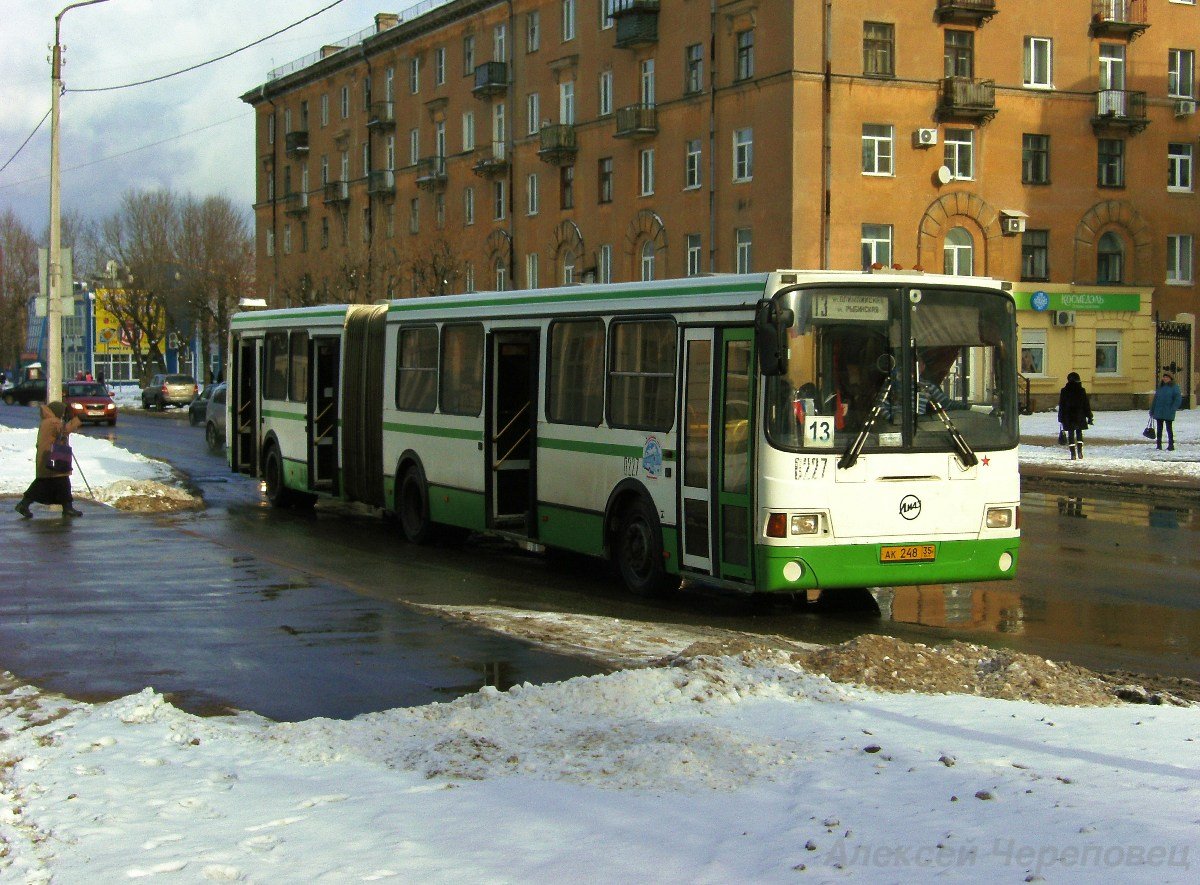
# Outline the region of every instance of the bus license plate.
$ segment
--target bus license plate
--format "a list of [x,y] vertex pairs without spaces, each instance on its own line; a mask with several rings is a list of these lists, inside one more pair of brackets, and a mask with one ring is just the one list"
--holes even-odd
[[934,561],[936,557],[936,546],[932,544],[921,544],[917,545],[902,545],[882,546],[880,550],[880,563],[897,562],[921,562]]

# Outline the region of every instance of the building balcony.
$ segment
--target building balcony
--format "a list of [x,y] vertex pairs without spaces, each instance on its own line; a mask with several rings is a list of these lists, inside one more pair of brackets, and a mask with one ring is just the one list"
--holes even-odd
[[344,181],[331,181],[324,184],[323,192],[323,201],[326,205],[344,203],[349,202],[349,189],[348,182]]
[[655,104],[636,104],[616,109],[616,123],[615,137],[622,138],[641,139],[651,137],[657,134],[658,130]]
[[487,178],[491,178],[504,172],[508,167],[507,148],[504,141],[495,141],[479,146],[476,150],[477,159],[473,165],[474,174]]
[[946,77],[940,81],[938,104],[935,115],[938,120],[964,120],[986,122],[997,114],[994,80],[980,80],[964,77]]
[[294,130],[286,134],[285,139],[285,152],[288,157],[295,158],[307,155],[309,150],[309,134],[307,130]]
[[1089,35],[1094,38],[1117,38],[1133,40],[1149,27],[1146,0],[1092,0],[1092,15],[1089,27]]
[[419,188],[430,190],[437,190],[445,187],[447,178],[445,158],[440,156],[432,156],[418,160],[416,167],[416,178],[415,182]]
[[1142,91],[1106,89],[1096,92],[1096,113],[1092,120],[1093,131],[1097,134],[1105,132],[1126,132],[1135,134],[1145,129],[1149,124],[1146,108],[1146,93]]
[[658,42],[658,34],[659,0],[615,0],[612,16],[615,22],[615,48],[637,48],[652,45]]
[[375,196],[393,196],[395,192],[395,174],[393,170],[375,170],[368,173],[368,193]]
[[507,66],[506,62],[490,61],[476,66],[474,74],[475,83],[472,92],[476,97],[483,98],[505,93],[508,87],[507,76]]
[[574,161],[577,151],[577,143],[575,126],[571,124],[552,124],[542,126],[539,132],[539,146],[538,155],[543,161],[556,165],[566,165]]
[[284,206],[286,214],[297,216],[307,214],[309,207],[308,192],[294,192],[286,195],[284,199]]
[[390,129],[395,127],[395,106],[393,101],[377,101],[370,104],[367,123],[368,127],[383,129]]
[[939,24],[950,24],[980,27],[998,12],[995,0],[937,0],[935,11],[935,18]]

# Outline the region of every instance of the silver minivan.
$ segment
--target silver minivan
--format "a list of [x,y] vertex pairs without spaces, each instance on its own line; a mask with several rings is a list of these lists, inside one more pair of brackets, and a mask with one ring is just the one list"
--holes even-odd
[[169,404],[180,408],[187,406],[197,396],[199,389],[195,380],[191,375],[177,374],[156,374],[141,392],[141,400],[143,408],[148,409],[157,408],[162,410]]

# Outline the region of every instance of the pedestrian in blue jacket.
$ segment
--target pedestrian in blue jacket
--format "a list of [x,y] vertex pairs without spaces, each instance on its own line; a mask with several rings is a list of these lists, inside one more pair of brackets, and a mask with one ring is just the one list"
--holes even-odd
[[1182,403],[1182,396],[1180,388],[1175,382],[1171,373],[1164,371],[1160,385],[1156,390],[1149,412],[1150,417],[1157,421],[1157,449],[1162,449],[1164,423],[1166,427],[1168,439],[1168,450],[1174,450],[1173,424],[1176,414]]

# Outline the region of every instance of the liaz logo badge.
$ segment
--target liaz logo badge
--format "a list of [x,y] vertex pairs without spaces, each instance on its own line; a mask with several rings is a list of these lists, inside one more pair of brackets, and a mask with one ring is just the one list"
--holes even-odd
[[906,495],[901,501],[899,505],[899,512],[902,517],[907,520],[915,520],[920,514],[922,506],[920,499],[914,495]]

